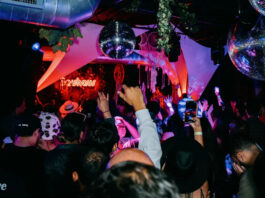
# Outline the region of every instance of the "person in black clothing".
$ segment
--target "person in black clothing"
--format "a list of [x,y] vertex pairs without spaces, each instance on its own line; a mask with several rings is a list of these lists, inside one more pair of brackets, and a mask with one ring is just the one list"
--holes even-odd
[[261,103],[260,105],[259,101],[252,100],[247,102],[247,111],[249,118],[247,121],[248,133],[249,136],[254,140],[261,146],[264,151],[265,147],[265,124],[262,123],[259,119],[259,112],[261,108]]
[[29,197],[41,197],[43,194],[38,193],[41,191],[43,179],[43,163],[46,152],[45,151],[36,149],[36,144],[37,146],[39,138],[40,120],[36,117],[32,115],[24,114],[20,116],[15,125],[15,133],[16,135],[14,143],[4,145],[4,148],[1,150],[0,157],[1,160],[0,167],[3,171],[7,173],[11,173],[22,180],[24,184]]

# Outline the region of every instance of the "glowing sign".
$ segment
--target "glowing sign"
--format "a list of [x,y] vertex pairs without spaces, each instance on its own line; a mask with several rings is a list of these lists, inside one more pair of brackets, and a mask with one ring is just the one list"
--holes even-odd
[[61,87],[67,86],[68,87],[95,87],[96,82],[95,78],[93,81],[92,79],[86,80],[88,79],[82,80],[77,77],[76,79],[69,79],[61,78],[60,81],[61,81],[60,83]]

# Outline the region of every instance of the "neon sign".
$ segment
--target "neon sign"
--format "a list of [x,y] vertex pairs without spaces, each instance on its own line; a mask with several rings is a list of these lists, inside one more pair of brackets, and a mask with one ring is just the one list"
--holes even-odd
[[76,79],[68,79],[62,78],[60,79],[60,83],[61,87],[66,87],[64,86],[71,87],[88,87],[90,88],[95,87],[96,82],[95,78],[94,80],[90,79],[88,79],[82,80],[77,77]]

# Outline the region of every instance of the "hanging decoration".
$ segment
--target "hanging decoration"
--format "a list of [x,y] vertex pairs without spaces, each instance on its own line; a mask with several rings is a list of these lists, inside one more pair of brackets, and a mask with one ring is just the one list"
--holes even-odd
[[67,52],[69,47],[69,46],[73,44],[73,40],[79,37],[82,38],[84,38],[83,37],[80,30],[80,24],[76,24],[65,30],[59,29],[51,29],[47,27],[39,29],[39,37],[42,39],[46,39],[48,42],[49,46],[52,46],[52,49],[54,53],[58,51]]
[[149,80],[151,80],[150,84],[150,88],[153,94],[156,90],[157,78],[157,71],[155,66],[154,65],[151,69],[151,79]]
[[100,34],[99,39],[100,48],[104,54],[105,55],[115,59],[118,59],[126,57],[133,53],[136,43],[136,38],[134,32],[130,26],[123,22],[117,21],[112,21],[103,28]]
[[114,98],[117,104],[118,95],[117,92],[121,90],[123,81],[124,81],[125,73],[124,67],[123,64],[117,64],[114,69],[114,75],[115,85],[115,89]]

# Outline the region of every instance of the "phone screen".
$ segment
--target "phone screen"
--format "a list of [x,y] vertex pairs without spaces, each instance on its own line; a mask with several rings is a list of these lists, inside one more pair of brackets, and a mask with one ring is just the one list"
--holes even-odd
[[187,101],[186,103],[185,116],[184,121],[187,122],[193,122],[193,118],[196,117],[197,113],[197,103],[194,101]]

